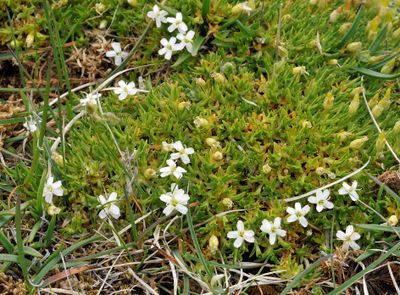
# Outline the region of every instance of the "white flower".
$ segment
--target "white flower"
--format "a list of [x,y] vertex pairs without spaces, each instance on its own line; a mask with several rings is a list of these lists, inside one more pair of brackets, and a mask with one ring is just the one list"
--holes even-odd
[[254,235],[254,231],[250,230],[245,230],[243,222],[240,219],[237,223],[237,231],[231,231],[227,233],[227,237],[230,239],[235,239],[234,244],[234,248],[238,248],[242,245],[243,241],[246,241],[250,243],[254,243],[255,240]]
[[247,14],[247,15],[251,15],[250,14],[253,9],[248,5],[248,1],[247,1],[240,3],[236,5],[232,8],[233,13],[239,13],[243,12]]
[[45,201],[50,204],[54,203],[53,202],[53,195],[60,196],[62,196],[64,192],[63,188],[61,187],[63,182],[59,181],[54,182],[54,178],[52,177],[48,177],[45,185],[43,191],[43,196],[45,197]]
[[162,22],[163,23],[167,23],[167,18],[165,17],[169,14],[166,11],[162,10],[161,11],[157,5],[153,5],[153,10],[148,12],[147,15],[149,18],[156,22],[156,27],[161,27]]
[[32,133],[36,131],[37,130],[37,126],[35,121],[31,120],[30,120],[23,123],[23,127],[29,132]]
[[307,205],[302,208],[300,203],[298,202],[295,203],[295,208],[289,207],[286,210],[289,215],[290,213],[290,215],[287,219],[288,223],[289,221],[290,223],[298,220],[303,227],[307,227],[308,226],[308,222],[305,216],[310,210],[310,209],[309,205]]
[[97,105],[97,101],[101,96],[101,94],[99,93],[89,93],[84,99],[80,99],[80,105],[83,106],[92,105]]
[[125,81],[121,80],[118,83],[118,87],[114,89],[114,93],[119,95],[118,99],[121,100],[123,100],[127,98],[127,96],[131,95],[135,95],[138,91],[136,87],[134,82],[129,82],[128,85]]
[[114,57],[114,61],[117,66],[119,66],[122,62],[128,55],[128,53],[124,51],[122,51],[121,46],[119,42],[112,42],[111,45],[113,49],[114,50],[107,51],[106,54],[107,57]]
[[167,193],[160,196],[160,200],[167,204],[166,208],[162,212],[167,216],[168,216],[175,210],[183,214],[186,214],[188,210],[187,206],[189,199],[189,195],[185,193],[183,189],[179,189],[178,185],[174,183],[172,184],[171,185],[171,191]]
[[187,51],[190,53],[192,53],[193,47],[193,40],[195,33],[195,32],[191,30],[186,33],[187,34],[181,33],[179,33],[176,38],[182,42],[178,45],[180,45],[182,49],[186,47]]
[[317,212],[321,212],[324,208],[331,209],[335,206],[334,205],[332,202],[329,201],[330,190],[326,189],[322,191],[320,190],[316,192],[316,196],[312,196],[308,198],[309,203],[316,204],[316,208]]
[[114,204],[117,198],[117,194],[116,192],[112,192],[107,199],[102,195],[98,195],[98,200],[101,204],[99,205],[102,209],[99,213],[99,218],[104,219],[108,216],[110,215],[117,220],[120,216],[120,210],[118,206]]
[[352,225],[348,225],[344,234],[344,232],[340,230],[336,233],[336,237],[340,240],[344,241],[343,246],[342,246],[345,251],[347,251],[349,248],[350,247],[355,250],[359,250],[360,249],[359,245],[354,241],[358,240],[361,237],[359,233],[355,232],[353,227]]
[[181,167],[176,165],[176,164],[173,160],[169,159],[167,162],[168,167],[166,167],[160,168],[161,176],[161,177],[165,177],[170,175],[172,174],[178,179],[180,179],[183,175],[183,174],[187,172],[184,168]]
[[182,17],[182,13],[179,12],[177,13],[175,18],[171,17],[168,17],[166,21],[172,24],[168,27],[168,31],[171,32],[175,31],[177,28],[179,32],[182,33],[186,32],[188,29],[187,25],[183,22]]
[[176,51],[181,50],[181,46],[177,44],[176,43],[176,39],[175,37],[171,37],[168,41],[166,38],[161,39],[161,41],[160,42],[163,47],[164,48],[159,49],[158,54],[160,55],[164,55],[165,59],[170,60],[172,56],[172,54]]
[[340,188],[338,192],[339,192],[340,195],[344,195],[348,194],[353,201],[357,201],[359,198],[359,196],[357,192],[356,193],[357,186],[357,182],[358,181],[354,180],[351,186],[349,185],[345,182],[342,183],[342,188]]
[[281,219],[280,217],[276,217],[273,223],[265,219],[262,222],[262,226],[260,227],[261,231],[265,232],[265,233],[269,234],[269,241],[272,246],[275,243],[277,235],[278,236],[282,237],[286,236],[286,231],[281,229]]
[[176,153],[172,153],[170,158],[174,160],[181,159],[184,164],[189,164],[190,162],[189,155],[193,154],[194,153],[194,149],[192,148],[188,148],[184,147],[181,141],[178,141],[172,144],[173,148],[178,152]]
[[168,152],[170,152],[174,150],[173,143],[168,143],[164,141],[162,143],[162,150]]

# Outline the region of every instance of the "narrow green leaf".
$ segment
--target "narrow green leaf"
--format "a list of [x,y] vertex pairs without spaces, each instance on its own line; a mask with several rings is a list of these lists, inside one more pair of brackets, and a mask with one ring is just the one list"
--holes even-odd
[[387,25],[380,30],[375,39],[369,48],[369,52],[372,54],[376,52],[384,39],[386,37],[387,29]]
[[180,55],[180,56],[172,66],[174,68],[178,67],[180,65],[192,56],[190,54],[189,52],[184,52],[184,53]]
[[395,58],[399,57],[400,55],[400,51],[397,52],[387,56],[379,62],[377,63],[372,64],[369,68],[373,70],[378,69],[382,67],[390,61]]
[[400,233],[400,227],[394,227],[385,225],[373,224],[355,224],[357,227],[373,231],[380,231],[396,233]]
[[393,80],[399,77],[400,77],[400,71],[399,73],[391,74],[384,74],[376,71],[361,67],[353,67],[352,69],[364,75],[374,78],[382,79],[387,80]]
[[10,262],[17,263],[19,262],[18,255],[8,254],[0,254],[0,261],[6,262]]
[[340,294],[351,286],[359,280],[366,274],[375,268],[379,265],[394,253],[400,249],[400,242],[394,246],[388,251],[375,260],[369,265],[364,269],[358,273],[354,275],[348,280],[329,293],[327,294],[330,295],[336,295]]
[[202,17],[204,21],[207,20],[210,9],[210,5],[211,1],[209,0],[203,0],[202,7]]
[[24,252],[25,254],[33,257],[41,258],[44,256],[41,253],[31,247],[27,246],[24,246]]
[[400,204],[400,196],[384,183],[382,182],[377,178],[368,173],[366,173],[375,183],[381,187],[392,197]]
[[5,235],[1,229],[0,231],[0,243],[8,253],[13,253],[14,246],[13,245]]
[[364,9],[364,5],[362,4],[361,4],[358,9],[356,16],[351,27],[339,42],[337,46],[337,48],[342,48],[355,34],[357,30],[357,28],[361,20],[361,16]]
[[45,247],[48,247],[51,243],[53,241],[55,225],[56,223],[56,215],[53,215],[51,219],[48,227],[46,233],[44,241],[45,241]]
[[0,119],[0,125],[4,125],[15,124],[22,123],[26,121],[26,118],[24,117],[13,117],[15,118]]
[[206,272],[210,279],[213,275],[213,274],[210,269],[207,262],[202,253],[202,251],[195,232],[194,228],[191,214],[190,209],[189,209],[186,215],[187,216],[187,220],[190,233],[198,256]]
[[16,242],[17,242],[18,259],[17,259],[19,267],[21,268],[25,281],[28,282],[28,266],[26,263],[24,247],[24,243],[22,238],[22,234],[21,230],[22,226],[22,220],[21,207],[20,198],[17,194],[16,198],[15,217]]

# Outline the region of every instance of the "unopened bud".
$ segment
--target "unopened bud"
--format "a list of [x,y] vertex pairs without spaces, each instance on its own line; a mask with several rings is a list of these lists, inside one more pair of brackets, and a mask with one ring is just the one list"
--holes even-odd
[[312,123],[309,121],[305,120],[301,122],[302,126],[302,127],[310,129],[311,127],[312,129]]
[[57,215],[61,212],[61,208],[54,206],[56,205],[51,204],[48,209],[48,211],[47,209],[49,215],[54,216],[52,215]]
[[227,81],[225,77],[222,73],[212,73],[211,75],[216,82],[221,83],[226,83]]
[[232,200],[231,199],[226,197],[226,199],[225,197],[222,201],[222,203],[226,208],[230,209],[232,208],[234,204]]
[[205,127],[209,125],[209,122],[205,119],[198,116],[197,116],[194,121],[195,126],[198,128]]
[[267,163],[263,165],[262,169],[263,173],[268,174],[272,171],[272,169],[268,163]]
[[323,104],[323,108],[326,110],[328,110],[332,108],[334,100],[334,97],[331,91],[329,91],[326,96]]
[[64,164],[64,160],[63,156],[56,152],[53,152],[52,155],[52,159],[58,166],[62,167]]
[[108,23],[107,24],[107,20],[102,20],[99,25],[99,29],[102,30],[106,28]]
[[350,148],[356,150],[361,148],[364,144],[364,143],[368,141],[368,137],[366,136],[364,136],[360,138],[352,141],[350,144]]
[[206,85],[206,83],[204,79],[202,78],[197,78],[196,80],[196,84],[200,86],[202,86]]
[[353,98],[349,106],[349,112],[351,115],[355,113],[356,113],[357,109],[358,110],[360,103],[359,97],[359,93],[356,93]]
[[394,128],[393,127],[393,132],[396,134],[400,134],[400,120],[396,122]]
[[222,152],[218,151],[214,152],[212,156],[213,160],[218,161],[222,160],[223,159],[223,155]]
[[156,177],[157,176],[157,172],[153,169],[151,168],[147,168],[145,171],[144,175],[146,179],[151,179]]
[[362,46],[362,43],[360,42],[352,42],[347,45],[346,50],[351,53],[355,53],[361,50]]
[[186,109],[190,109],[191,105],[191,102],[189,101],[183,101],[185,102],[180,102],[178,105],[178,109],[181,110]]
[[220,142],[213,138],[207,138],[206,140],[206,144],[210,147],[215,148],[219,148],[221,147]]
[[370,100],[368,103],[368,105],[371,109],[372,108],[376,105],[378,104],[379,98],[379,93],[376,93]]
[[394,57],[393,59],[388,62],[382,67],[380,72],[384,74],[388,74],[392,73],[395,66],[396,60]]
[[26,38],[26,47],[28,48],[32,47],[34,40],[34,33],[29,33]]
[[106,6],[102,3],[96,3],[95,5],[95,9],[98,14],[101,14],[106,10]]
[[212,254],[216,253],[218,251],[219,247],[219,241],[217,237],[218,236],[212,235],[209,240],[209,249]]
[[336,59],[332,59],[328,60],[327,64],[328,62],[328,65],[337,65],[338,64],[338,60]]
[[322,175],[326,173],[326,169],[323,167],[317,167],[316,170],[316,174],[321,176]]
[[347,23],[349,22],[342,24],[339,29],[339,33],[343,35],[349,30],[352,25],[352,23]]
[[376,143],[376,147],[377,153],[381,153],[383,151],[385,144],[385,136],[384,132],[381,132],[378,137]]
[[299,67],[295,67],[292,69],[292,73],[296,75],[301,75],[305,74],[307,75],[309,74],[306,70],[305,66],[297,66]]
[[391,226],[396,226],[398,223],[398,219],[396,215],[392,215],[388,220],[388,224]]
[[128,4],[133,7],[136,7],[138,5],[138,1],[136,0],[127,0]]
[[379,55],[377,56],[370,56],[368,61],[373,64],[381,61],[386,56],[384,55]]
[[384,109],[381,105],[377,104],[379,105],[377,105],[372,109],[372,113],[375,118],[377,118],[383,113]]
[[338,19],[342,12],[342,8],[340,7],[336,9],[332,11],[332,12],[329,17],[329,21],[332,23],[336,21]]

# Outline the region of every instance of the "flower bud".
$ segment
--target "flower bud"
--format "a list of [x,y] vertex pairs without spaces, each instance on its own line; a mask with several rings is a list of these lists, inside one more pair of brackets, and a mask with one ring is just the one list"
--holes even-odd
[[336,59],[332,59],[328,60],[327,64],[328,62],[328,65],[337,65],[338,64],[338,60]]
[[206,84],[205,80],[202,78],[197,78],[196,80],[196,84],[199,86],[205,86]]
[[352,42],[347,45],[346,50],[351,53],[355,53],[360,51],[362,47],[362,43],[360,42]]
[[59,166],[62,167],[64,164],[64,160],[63,156],[56,152],[53,152],[51,157],[54,162]]
[[213,138],[208,138],[206,139],[206,143],[209,147],[216,148],[220,148],[221,146],[220,142]]
[[381,105],[377,104],[379,105],[377,105],[372,109],[372,113],[375,118],[377,118],[383,113],[384,109]]
[[219,241],[217,237],[218,236],[212,235],[209,240],[209,249],[212,254],[216,253],[218,251],[219,247]]
[[222,73],[212,73],[211,75],[216,82],[219,83],[226,83],[227,81],[225,77]]
[[178,105],[178,109],[181,110],[186,109],[190,109],[191,105],[191,102],[189,101],[183,101],[185,102],[180,102]]
[[48,210],[47,210],[49,215],[54,216],[52,215],[57,215],[61,212],[61,208],[54,206],[56,205],[51,204],[48,208]]
[[359,95],[360,94],[356,93],[353,98],[353,99],[350,104],[349,107],[349,112],[351,115],[355,113],[358,109],[360,104]]
[[296,66],[298,67],[295,67],[292,69],[292,73],[296,75],[300,75],[307,74],[307,75],[309,74],[306,70],[305,66]]
[[226,197],[226,199],[225,197],[222,201],[222,203],[226,208],[230,209],[232,208],[234,204],[232,200],[231,199]]
[[396,29],[393,33],[393,35],[392,35],[394,40],[399,40],[400,38],[400,28]]
[[195,126],[198,128],[205,127],[209,125],[209,122],[205,119],[198,116],[197,116],[194,121]]
[[326,110],[328,110],[332,108],[334,100],[334,97],[331,91],[329,91],[326,96],[323,104],[323,108]]
[[136,0],[127,0],[128,4],[132,7],[136,7],[138,5],[138,1]]
[[98,14],[102,14],[104,11],[105,13],[105,11],[107,7],[102,3],[96,3],[95,5],[95,9]]
[[398,223],[398,219],[396,215],[392,215],[388,220],[388,224],[391,226],[396,226]]
[[400,120],[396,122],[394,128],[393,127],[393,132],[396,134],[400,134]]
[[239,3],[232,7],[232,14],[236,15],[242,13],[242,12],[247,14],[249,15],[253,9],[248,5],[247,1],[245,2]]
[[321,176],[322,175],[326,173],[326,169],[323,167],[317,167],[316,170],[316,174]]
[[368,103],[368,105],[371,109],[372,108],[376,105],[378,104],[379,94],[380,93],[376,93],[370,100]]
[[332,11],[332,12],[329,17],[329,22],[333,23],[334,22],[338,19],[342,12],[342,7],[340,7],[336,9]]
[[373,64],[376,63],[380,62],[385,56],[383,55],[380,55],[376,56],[370,56],[368,61]]
[[288,55],[288,50],[284,47],[280,45],[277,46],[278,55],[283,58],[287,57]]
[[212,156],[213,160],[218,161],[222,160],[223,159],[223,155],[222,152],[218,151],[214,152]]
[[350,148],[356,150],[361,148],[366,141],[368,141],[368,137],[366,136],[364,136],[360,138],[352,141],[350,144]]
[[172,144],[170,143],[168,143],[164,141],[162,143],[162,150],[166,152],[169,152],[174,151],[174,148]]
[[311,127],[312,129],[312,123],[310,121],[304,120],[301,122],[302,126],[302,127],[310,129]]
[[272,171],[272,169],[269,165],[268,163],[267,163],[263,165],[262,170],[263,173],[268,174]]
[[381,153],[383,151],[385,144],[385,136],[384,132],[381,132],[378,137],[376,143],[376,147],[377,153]]
[[382,67],[380,72],[384,74],[390,74],[392,73],[395,66],[396,60],[394,57],[393,59],[388,62]]
[[34,36],[35,38],[34,32],[33,34],[32,32],[28,34],[26,38],[26,47],[28,48],[32,47],[34,40]]
[[351,133],[346,131],[342,131],[336,134],[340,141],[342,142],[346,140],[351,134]]
[[226,62],[222,67],[221,69],[223,73],[228,74],[226,75],[234,74],[236,71],[236,67],[235,63],[231,62]]
[[363,89],[363,87],[359,86],[361,87],[357,87],[352,90],[350,94],[353,96],[357,94],[358,94],[362,93]]
[[102,30],[106,28],[108,23],[107,24],[107,20],[102,20],[99,25],[99,29]]
[[157,176],[157,172],[153,169],[151,168],[147,168],[145,171],[144,175],[146,179],[151,179],[156,177]]
[[315,5],[318,3],[318,0],[310,0],[309,3],[309,4],[314,6]]
[[343,24],[342,24],[339,29],[339,33],[342,35],[343,35],[349,30],[352,25],[353,24],[348,22]]

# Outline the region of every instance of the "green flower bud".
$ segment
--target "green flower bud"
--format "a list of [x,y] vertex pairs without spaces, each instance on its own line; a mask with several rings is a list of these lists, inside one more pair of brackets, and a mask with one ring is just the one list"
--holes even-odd
[[360,138],[352,141],[350,144],[350,148],[356,150],[361,148],[364,144],[364,143],[368,141],[368,137],[366,136],[364,136]]

